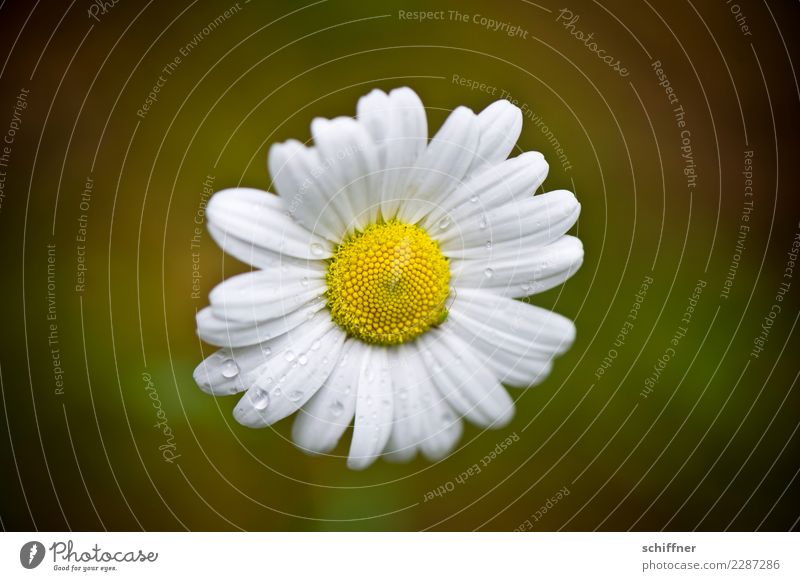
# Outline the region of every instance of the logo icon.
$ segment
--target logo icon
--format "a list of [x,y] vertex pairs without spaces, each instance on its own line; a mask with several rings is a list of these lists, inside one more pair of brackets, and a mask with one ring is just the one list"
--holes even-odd
[[40,565],[44,558],[45,554],[45,548],[43,544],[37,541],[30,541],[23,545],[20,551],[20,561],[23,567],[27,569],[33,569]]

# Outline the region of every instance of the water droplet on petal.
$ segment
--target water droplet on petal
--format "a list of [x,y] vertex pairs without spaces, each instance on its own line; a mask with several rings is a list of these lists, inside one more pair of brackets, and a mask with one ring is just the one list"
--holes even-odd
[[262,353],[266,356],[270,356],[272,352],[272,350],[270,347],[266,346],[262,346],[261,351],[262,349]]
[[493,269],[491,268],[486,268],[484,271],[484,276],[487,278],[492,278],[494,273]]
[[309,282],[309,281],[308,277],[303,277],[301,282],[302,286],[308,286]]
[[286,352],[284,356],[286,360],[290,362],[294,360],[296,356],[295,355],[293,351],[290,350],[286,351]]
[[486,216],[487,215],[482,215],[479,222],[479,226],[482,230],[486,228],[488,224],[488,220]]
[[298,357],[298,361],[300,365],[305,366],[308,362],[308,357],[306,354],[302,354]]
[[450,225],[450,220],[448,217],[444,217],[439,221],[438,226],[440,230],[444,230],[448,228]]
[[280,397],[282,394],[282,390],[280,387],[276,387],[272,390],[271,394],[272,392],[273,397]]
[[310,249],[311,247],[311,253],[315,256],[320,256],[323,254],[324,250],[322,246],[318,243],[312,243]]
[[303,392],[298,390],[293,390],[288,394],[288,398],[290,401],[295,402],[299,401],[303,396]]
[[479,202],[478,201],[478,196],[473,196],[470,198],[470,202],[475,203]]
[[238,366],[234,360],[229,358],[222,362],[221,373],[224,377],[230,379],[235,377],[239,374],[240,370]]
[[270,398],[267,392],[258,388],[255,388],[252,393],[251,400],[253,405],[255,409],[259,410],[263,410],[267,408],[270,402]]
[[311,350],[317,350],[321,347],[321,343],[319,340],[315,340],[312,344],[311,346]]
[[334,417],[339,417],[343,414],[344,410],[344,406],[341,402],[337,400],[338,401],[334,401],[330,408],[331,415]]

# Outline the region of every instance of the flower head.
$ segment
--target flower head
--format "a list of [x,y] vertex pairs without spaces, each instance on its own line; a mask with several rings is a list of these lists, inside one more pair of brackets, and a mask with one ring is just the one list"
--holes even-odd
[[477,115],[465,107],[456,108],[429,142],[424,106],[412,89],[402,88],[385,93],[376,89],[358,101],[357,118],[315,119],[311,126],[314,148],[293,140],[271,147],[268,164],[278,195],[249,188],[226,189],[212,196],[207,209],[209,232],[225,251],[257,269],[228,279],[211,291],[210,306],[197,314],[198,335],[205,341],[223,348],[198,365],[194,375],[199,387],[216,396],[246,392],[233,411],[236,420],[249,427],[264,427],[297,412],[292,435],[297,445],[308,452],[330,453],[351,423],[354,427],[347,465],[364,468],[381,455],[397,460],[409,460],[419,451],[433,461],[452,451],[462,432],[462,418],[484,427],[502,427],[510,421],[515,406],[504,385],[519,387],[535,386],[550,372],[553,358],[570,347],[575,335],[573,322],[550,311],[516,300],[560,285],[581,266],[584,251],[579,240],[565,234],[576,221],[581,207],[572,193],[562,190],[534,195],[549,170],[541,154],[529,151],[508,159],[522,128],[522,112],[505,100],[495,102]]

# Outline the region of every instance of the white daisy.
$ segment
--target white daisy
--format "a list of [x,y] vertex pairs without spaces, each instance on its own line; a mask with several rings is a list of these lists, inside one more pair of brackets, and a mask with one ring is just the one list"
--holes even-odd
[[418,449],[429,460],[441,459],[453,449],[462,433],[462,417],[482,427],[498,428],[510,422],[515,404],[503,385],[526,387],[539,383],[551,370],[553,357],[567,350],[575,337],[574,323],[560,315],[516,300],[558,286],[582,264],[583,248],[579,239],[565,234],[578,219],[580,206],[572,193],[562,190],[535,195],[549,169],[542,155],[531,151],[508,159],[522,128],[521,110],[502,99],[476,115],[466,107],[456,108],[429,142],[425,109],[413,90],[399,87],[388,94],[376,89],[358,101],[356,118],[316,119],[311,124],[314,148],[293,140],[271,147],[268,166],[279,195],[248,188],[232,188],[214,194],[207,208],[208,230],[225,252],[259,269],[227,279],[210,292],[210,306],[197,313],[198,336],[222,348],[200,364],[193,375],[201,389],[215,396],[246,392],[234,409],[234,417],[246,427],[266,427],[296,412],[292,438],[305,452],[330,453],[350,424],[354,425],[347,466],[363,469],[381,455],[398,460],[412,459]]

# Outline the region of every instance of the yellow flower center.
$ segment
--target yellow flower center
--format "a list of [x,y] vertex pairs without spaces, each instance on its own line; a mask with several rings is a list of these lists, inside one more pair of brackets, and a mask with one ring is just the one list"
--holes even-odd
[[366,342],[386,345],[404,343],[422,334],[432,326],[443,322],[447,315],[446,302],[449,292],[450,271],[447,260],[441,252],[437,243],[420,227],[395,221],[369,225],[364,231],[353,234],[341,243],[330,261],[327,274],[327,297],[333,320],[350,335]]

